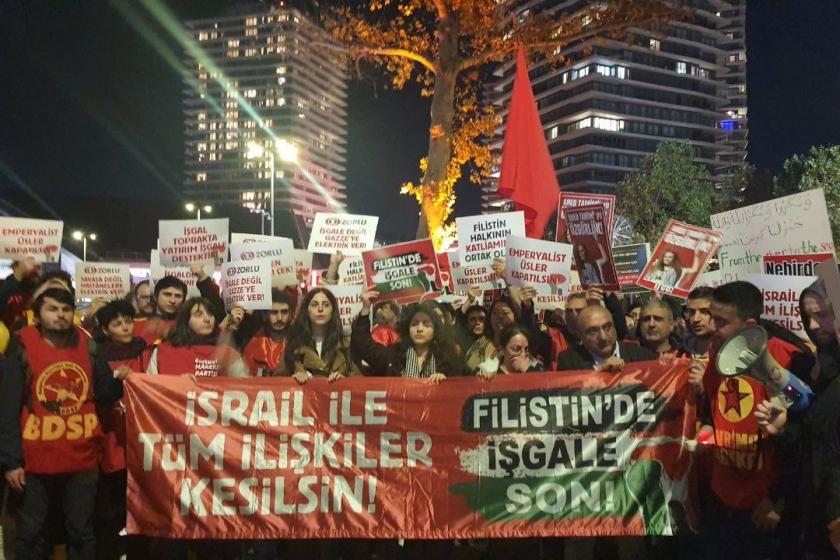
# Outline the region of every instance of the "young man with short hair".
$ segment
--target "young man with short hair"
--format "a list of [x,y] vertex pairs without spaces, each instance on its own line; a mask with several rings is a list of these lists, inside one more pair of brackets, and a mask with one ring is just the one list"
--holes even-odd
[[272,310],[255,312],[255,317],[261,321],[260,330],[248,341],[243,350],[243,359],[249,370],[251,376],[265,376],[282,374],[282,369],[278,373],[277,368],[284,368],[283,356],[286,344],[289,327],[294,317],[294,303],[292,297],[282,290],[273,287],[272,292]]
[[[715,558],[765,559],[774,556],[774,531],[779,523],[784,507],[784,480],[777,460],[791,457],[775,457],[773,448],[776,442],[764,437],[759,428],[755,413],[759,404],[771,397],[762,383],[746,375],[728,378],[721,376],[716,367],[716,357],[722,342],[745,327],[758,324],[763,308],[762,290],[747,282],[737,281],[715,288],[710,305],[710,316],[716,332],[703,380],[715,436],[712,460],[710,485],[713,499],[708,517],[710,534],[705,543]],[[783,367],[789,369],[800,350],[796,346],[772,336],[767,342],[767,352]]]
[[72,294],[62,288],[49,288],[37,297],[33,305],[37,324],[23,328],[9,350],[0,398],[0,459],[6,480],[12,489],[23,494],[16,538],[16,559],[46,558],[46,527],[51,504],[63,503],[69,558],[92,559],[96,556],[93,518],[102,434],[94,403],[93,379],[97,375],[88,350],[88,335],[73,324],[75,304]]

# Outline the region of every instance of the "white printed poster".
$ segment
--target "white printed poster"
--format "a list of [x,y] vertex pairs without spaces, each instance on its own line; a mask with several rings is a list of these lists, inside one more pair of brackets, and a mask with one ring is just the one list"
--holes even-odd
[[227,311],[236,306],[249,310],[270,310],[272,306],[271,284],[272,268],[272,259],[267,258],[250,261],[231,261],[222,265],[222,297]]
[[364,262],[361,256],[345,257],[340,264],[337,272],[339,285],[362,285],[365,281],[365,277]]
[[757,274],[748,274],[743,277],[745,281],[749,282],[761,289],[764,301],[763,318],[774,322],[789,330],[803,339],[808,339],[802,323],[799,311],[799,297],[802,291],[813,283],[818,278],[809,276],[792,276]]
[[230,261],[250,261],[268,258],[272,260],[272,287],[283,288],[297,283],[297,276],[293,243],[290,239],[277,237],[267,241],[245,242],[231,242],[230,247]]
[[712,228],[722,234],[721,243],[718,255],[723,283],[741,279],[745,274],[762,273],[763,257],[769,255],[802,255],[816,253],[834,253],[834,249],[823,190],[815,189],[712,215],[711,220]]
[[310,277],[312,269],[313,255],[312,253],[306,250],[298,249],[294,249],[294,256],[298,283],[310,284]]
[[378,221],[378,217],[362,215],[323,213],[316,213],[309,241],[308,250],[313,253],[332,254],[340,250],[344,255],[360,255],[362,251],[373,248]]
[[285,240],[293,244],[293,240],[285,237],[245,233],[232,233],[230,234],[231,240],[231,244],[236,243],[250,243],[273,242],[279,240]]
[[95,299],[99,298],[109,300],[125,297],[131,290],[131,278],[128,264],[118,263],[90,262],[77,261],[75,265],[75,274],[74,278],[76,295],[80,299]]
[[534,300],[534,307],[536,311],[546,310],[547,311],[552,311],[556,309],[565,309],[567,299],[570,294],[583,291],[577,271],[572,269],[568,286],[568,290],[564,293],[548,294],[537,294]]
[[351,333],[353,320],[360,314],[363,305],[362,296],[364,287],[361,283],[357,285],[349,285],[325,286],[335,297],[338,304],[343,333],[348,336]]
[[226,217],[217,219],[193,220],[159,220],[159,247],[161,264],[169,266],[189,266],[194,263],[203,263],[212,265],[219,264],[225,260],[228,248],[228,235],[229,221]]
[[539,295],[567,294],[571,277],[572,245],[516,236],[510,236],[507,240],[506,249],[507,253],[505,273],[508,284],[520,287],[534,287]]
[[62,245],[63,221],[8,217],[0,217],[0,258],[12,260],[20,260],[26,257],[33,257],[36,263],[51,263],[58,262]]
[[[165,276],[171,276],[179,279],[185,283],[188,288],[187,297],[196,297],[201,295],[196,286],[196,278],[189,266],[165,266],[160,263],[159,251],[153,248],[150,255],[150,287],[154,291],[154,284]],[[212,276],[213,270],[213,266],[205,264],[204,271],[208,276]]]
[[500,213],[456,218],[458,233],[459,259],[462,266],[468,268],[472,268],[491,264],[495,258],[504,258],[507,238],[512,235],[526,237],[524,212],[519,212]]

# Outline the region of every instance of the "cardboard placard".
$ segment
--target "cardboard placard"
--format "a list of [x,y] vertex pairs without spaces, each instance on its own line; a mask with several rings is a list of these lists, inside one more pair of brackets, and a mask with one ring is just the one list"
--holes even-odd
[[351,335],[352,324],[361,311],[363,305],[362,296],[365,287],[361,284],[355,285],[348,285],[328,286],[324,287],[329,290],[335,297],[337,301],[340,318],[344,335]]
[[555,240],[559,242],[569,242],[566,233],[565,209],[574,208],[584,206],[592,206],[603,205],[606,215],[607,227],[608,235],[611,235],[615,208],[615,195],[566,192],[561,191],[558,196]]
[[764,274],[794,276],[815,276],[817,265],[833,258],[833,254],[829,253],[817,253],[808,255],[764,255],[763,260]]
[[637,284],[644,288],[683,298],[694,288],[700,275],[704,271],[709,260],[718,248],[720,241],[720,234],[709,229],[672,220],[667,223],[666,228]]
[[620,289],[615,268],[612,257],[609,231],[606,212],[602,204],[590,206],[583,206],[565,209],[565,216],[568,237],[573,247],[573,254],[575,265],[580,277],[581,284],[584,288],[597,287],[607,291],[616,291]]
[[294,249],[294,256],[298,283],[308,285],[310,282],[310,277],[312,269],[313,254],[306,250],[298,249]]
[[359,255],[363,251],[373,248],[378,221],[378,217],[362,215],[326,213],[316,213],[309,241],[308,250],[313,253],[331,254],[340,250],[344,255]]
[[236,306],[249,310],[270,310],[272,306],[271,281],[272,273],[272,259],[266,258],[247,261],[231,261],[222,265],[222,297],[227,311]]
[[272,262],[272,287],[283,288],[297,283],[297,276],[294,255],[294,248],[291,239],[273,237],[271,241],[243,242],[234,242],[230,244],[230,261],[251,261],[269,258]]
[[63,221],[8,217],[0,217],[0,258],[12,260],[20,260],[26,257],[33,257],[36,263],[51,263],[58,262],[62,245]]
[[189,266],[194,263],[201,263],[213,265],[223,263],[228,249],[228,235],[229,221],[226,217],[217,219],[193,220],[159,220],[159,240],[160,262],[166,266]]
[[817,277],[801,276],[792,276],[757,274],[749,274],[744,276],[743,280],[751,283],[761,289],[764,300],[764,306],[762,314],[762,318],[773,321],[802,338],[807,340],[808,336],[805,332],[799,310],[799,297],[802,291],[815,281]]
[[77,299],[95,299],[100,298],[108,300],[123,298],[131,291],[131,276],[128,264],[117,263],[89,262],[77,261],[75,265],[75,288]]
[[379,300],[396,300],[401,303],[406,303],[435,298],[440,295],[442,286],[434,247],[430,238],[386,246],[361,253],[364,263],[366,287],[379,291]]
[[712,228],[721,234],[719,258],[724,283],[739,279],[739,275],[762,272],[762,257],[769,255],[831,253],[835,251],[827,213],[823,189],[814,189],[721,213],[710,216]]
[[459,259],[462,266],[469,268],[480,267],[484,265],[491,265],[495,258],[504,258],[506,240],[508,236],[513,235],[526,237],[525,228],[524,212],[518,212],[500,213],[456,218],[458,233]]
[[[196,286],[196,278],[189,266],[165,266],[160,263],[159,252],[157,249],[152,249],[150,255],[150,287],[153,291],[155,283],[166,276],[171,276],[179,279],[185,283],[188,288],[187,297],[198,297],[200,293]],[[213,272],[213,267],[205,263],[204,270],[208,276],[212,276]]]
[[361,256],[355,257],[346,257],[340,264],[337,271],[338,277],[338,285],[363,285],[365,282],[365,275],[364,262]]
[[571,277],[572,245],[565,244],[516,236],[510,236],[507,240],[506,249],[507,253],[505,273],[508,284],[520,287],[534,287],[539,295],[560,295],[568,292]]
[[618,280],[623,292],[627,288],[639,290],[636,284],[644,269],[649,259],[650,251],[650,247],[649,243],[640,243],[621,246],[612,247],[612,252],[614,264],[618,275]]
[[722,279],[721,270],[715,270],[702,273],[699,277],[698,281],[696,282],[695,287],[706,287],[715,288],[719,286],[723,283]]

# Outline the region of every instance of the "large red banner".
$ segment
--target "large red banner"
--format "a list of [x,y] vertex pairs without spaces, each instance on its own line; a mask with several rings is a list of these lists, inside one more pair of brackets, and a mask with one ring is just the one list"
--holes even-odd
[[354,378],[331,383],[314,377],[304,387],[287,378],[207,378],[131,375],[126,383],[128,430],[128,531],[162,538],[466,538],[565,535],[668,535],[689,517],[686,477],[692,460],[684,444],[693,432],[695,413],[684,360],[667,365],[656,363],[630,364],[622,375],[589,371],[498,376],[488,383],[474,378],[449,379],[437,386],[410,379]]

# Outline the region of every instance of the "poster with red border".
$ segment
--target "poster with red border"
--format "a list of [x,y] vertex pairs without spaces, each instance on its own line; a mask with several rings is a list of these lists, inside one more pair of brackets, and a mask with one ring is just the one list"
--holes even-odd
[[365,284],[368,289],[374,289],[379,292],[378,300],[397,300],[400,304],[435,298],[441,294],[442,284],[434,246],[430,238],[386,246],[363,252],[362,257],[364,262]]
[[773,255],[763,255],[764,274],[773,275],[798,276],[816,276],[816,266],[821,263],[829,260],[833,257],[833,253],[815,253],[811,254]]
[[671,219],[667,224],[665,229],[637,283],[641,287],[662,293],[684,298],[695,286],[706,267],[709,260],[716,252],[720,244],[721,234],[710,229],[692,225]]
[[562,242],[567,242],[565,214],[566,209],[584,206],[603,205],[606,212],[608,234],[611,235],[615,208],[615,195],[603,194],[593,194],[569,192],[560,191],[558,198],[557,209],[555,241]]
[[607,214],[603,204],[588,206],[583,206],[565,209],[565,214],[567,233],[573,248],[573,259],[580,278],[580,283],[584,288],[595,287],[608,291],[619,291],[620,287],[612,256]]
[[[442,253],[436,253],[439,271],[443,288],[445,288],[449,294],[453,294],[456,292],[454,279],[452,275],[452,268],[450,260],[451,251],[446,251]],[[457,257],[457,248],[454,252]]]
[[497,376],[489,382],[474,378],[450,378],[435,386],[421,379],[357,377],[332,382],[315,376],[302,387],[290,377],[254,378],[130,375],[125,383],[127,431],[127,532],[151,537],[186,539],[309,539],[319,538],[432,539],[508,538],[550,536],[623,536],[668,535],[687,530],[695,515],[687,485],[692,458],[687,446],[696,429],[695,398],[688,380],[689,360],[679,359],[667,365],[656,361],[630,364],[619,374],[591,370]]

